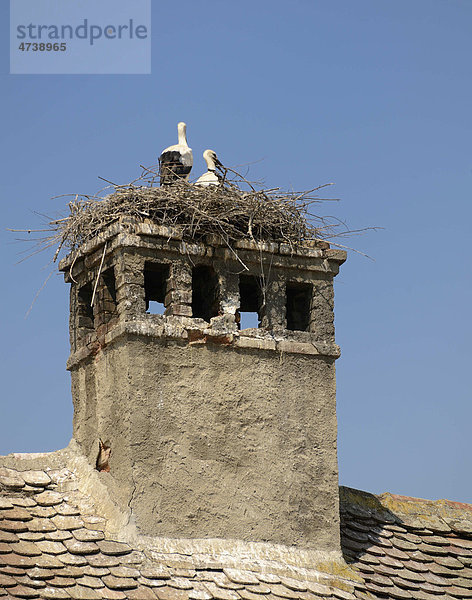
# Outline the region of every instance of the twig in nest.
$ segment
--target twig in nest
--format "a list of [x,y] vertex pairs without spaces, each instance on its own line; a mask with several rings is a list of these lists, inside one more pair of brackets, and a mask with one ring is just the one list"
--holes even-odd
[[250,240],[256,242],[275,242],[288,244],[293,248],[307,240],[324,239],[328,240],[341,235],[349,235],[349,228],[340,220],[315,214],[312,210],[313,205],[322,201],[315,193],[330,184],[325,184],[304,192],[284,192],[278,188],[262,189],[230,167],[220,167],[223,176],[221,185],[199,186],[182,179],[162,187],[156,187],[154,183],[159,174],[152,166],[148,168],[141,165],[142,175],[129,184],[118,185],[101,177],[110,185],[112,192],[104,197],[99,196],[77,195],[68,204],[68,215],[52,220],[48,218],[46,230],[26,230],[30,233],[47,233],[35,240],[43,249],[55,246],[54,262],[63,250],[76,250],[122,216],[128,216],[141,220],[178,229],[184,241],[198,241],[208,234],[219,234],[231,250],[237,240]]
[[27,312],[26,313],[24,318],[27,319],[34,305],[40,294],[55,271],[53,270],[52,270],[47,277],[40,288],[35,295],[31,304]]
[[94,300],[98,283],[101,273],[105,257],[107,245],[107,242],[105,242],[104,246],[101,260],[97,276],[95,283],[91,300],[90,304],[93,308],[94,302]]

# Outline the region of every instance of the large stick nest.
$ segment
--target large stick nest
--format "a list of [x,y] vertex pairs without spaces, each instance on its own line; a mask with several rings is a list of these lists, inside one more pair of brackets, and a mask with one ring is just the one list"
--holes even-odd
[[200,186],[181,180],[173,184],[160,187],[155,186],[158,172],[143,167],[143,173],[136,181],[126,185],[112,184],[104,190],[112,192],[104,196],[76,195],[69,203],[69,214],[63,218],[49,221],[46,228],[41,230],[43,236],[35,239],[40,249],[55,247],[54,261],[62,249],[75,250],[122,216],[129,216],[167,226],[178,228],[184,239],[189,241],[201,239],[205,234],[217,233],[230,245],[237,240],[285,242],[295,246],[307,240],[332,238],[349,232],[343,223],[335,219],[321,217],[313,212],[313,205],[327,199],[317,197],[317,192],[328,184],[301,193],[283,192],[278,188],[260,189],[232,169],[223,168],[220,185]]

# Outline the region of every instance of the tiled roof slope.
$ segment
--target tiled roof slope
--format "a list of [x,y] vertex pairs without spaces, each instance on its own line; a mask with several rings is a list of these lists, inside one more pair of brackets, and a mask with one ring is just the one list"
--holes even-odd
[[360,572],[364,580],[364,590],[376,598],[430,600],[472,598],[472,505],[456,503],[443,500],[435,502],[386,494],[379,497],[347,488],[341,488],[341,531],[343,551],[346,561]]
[[425,599],[472,598],[472,507],[450,503],[433,503],[390,496],[378,497],[341,487],[342,541],[346,559],[353,567],[342,572],[327,569],[324,573],[299,570],[229,568],[213,563],[209,565],[191,556],[162,555],[118,541],[106,533],[106,519],[99,515],[87,496],[79,491],[74,473],[66,467],[51,466],[33,470],[11,468],[11,460],[8,467],[0,467],[0,598],[90,599],[227,600],[314,600],[318,598],[346,600],[377,598]]

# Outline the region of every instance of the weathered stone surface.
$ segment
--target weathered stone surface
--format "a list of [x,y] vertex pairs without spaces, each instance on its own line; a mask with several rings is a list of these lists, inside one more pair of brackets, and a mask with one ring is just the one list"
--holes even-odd
[[17,554],[13,552],[13,553],[4,554],[0,555],[0,564],[3,565],[26,569],[35,566],[35,561],[41,557],[28,557]]
[[111,589],[120,590],[127,590],[132,589],[138,586],[138,582],[131,578],[116,577],[112,575],[108,575],[103,577],[103,581],[107,587]]
[[55,531],[56,527],[54,523],[49,519],[45,518],[34,518],[28,522],[27,529],[33,532],[48,532]]
[[56,556],[45,554],[35,558],[35,566],[42,568],[49,569],[59,569],[64,566],[63,562],[59,560]]
[[259,580],[255,574],[248,571],[243,571],[236,569],[228,569],[223,569],[225,574],[229,579],[235,583],[244,585],[259,584]]
[[471,592],[470,587],[468,590],[466,589],[454,586],[453,586],[446,588],[446,593],[451,596],[457,598],[469,598],[469,600],[471,596]]
[[[429,569],[429,565],[425,565],[425,563],[419,562],[412,560],[410,560],[406,563],[405,564],[406,568],[412,571],[420,573],[427,572]],[[397,566],[401,568],[403,566],[400,562]]]
[[101,593],[89,587],[80,585],[75,586],[67,590],[71,598],[78,600],[101,600],[103,597]]
[[43,471],[37,471],[31,470],[29,471],[23,471],[21,474],[26,484],[37,487],[44,487],[48,486],[51,482],[51,478]]
[[89,567],[87,566],[79,566],[69,565],[67,566],[63,566],[61,570],[60,569],[60,574],[63,576],[78,578],[83,576]]
[[308,581],[306,582],[307,590],[310,592],[318,596],[329,596],[331,593],[331,589],[327,586],[316,582]]
[[131,553],[132,549],[128,544],[107,540],[104,540],[97,543],[100,550],[103,554],[115,556]]
[[72,531],[73,530],[83,528],[84,524],[81,518],[77,516],[69,516],[55,515],[51,520],[58,529],[64,530],[68,530]]
[[8,593],[14,597],[23,598],[38,598],[38,591],[34,588],[28,587],[20,584],[15,586],[8,589]]
[[53,491],[48,490],[36,495],[35,499],[38,505],[47,507],[50,506],[55,506],[61,504],[63,497],[60,493]]
[[55,574],[51,569],[42,568],[38,567],[35,567],[28,572],[30,577],[35,579],[46,580],[54,578]]
[[62,502],[62,503],[56,506],[57,515],[58,514],[59,514],[63,516],[75,516],[80,515],[80,510],[76,507],[65,502]]
[[89,565],[83,568],[77,567],[78,576],[77,574],[76,577],[86,575],[93,578],[97,577],[99,578],[110,573],[110,569],[106,569],[102,567],[92,567]]
[[[298,591],[302,592],[307,590],[306,583],[297,580],[292,578],[285,577],[281,577],[281,583],[291,590]],[[268,592],[265,593],[269,593],[269,590]]]
[[18,584],[28,587],[36,589],[40,589],[46,587],[46,582],[41,579],[35,579],[27,575],[22,576],[16,576],[15,578]]
[[30,541],[40,541],[44,539],[45,539],[45,534],[41,532],[34,532],[29,531],[25,532],[22,532],[17,535],[21,539],[19,540]]
[[90,566],[100,568],[108,568],[120,565],[120,557],[115,555],[110,555],[97,554],[93,555],[87,555],[87,561]]
[[334,588],[332,593],[335,598],[339,598],[341,600],[354,600],[355,598],[354,594],[347,592],[342,589]]
[[122,592],[117,590],[113,590],[106,588],[104,588],[100,590],[100,592],[101,597],[105,600],[126,600],[126,595]]
[[86,566],[88,557],[81,555],[76,555],[69,553],[58,555],[59,560],[64,564],[70,566]]
[[7,554],[13,552],[13,547],[18,545],[16,544],[7,543],[3,542],[0,542],[0,554]]
[[201,583],[200,585],[195,585],[193,589],[189,591],[188,596],[189,600],[211,600],[212,596],[210,592],[204,587]]
[[61,571],[61,574],[57,575],[52,579],[48,581],[48,585],[54,587],[67,588],[75,585],[75,579],[70,577],[64,576]]
[[443,557],[441,556],[436,558],[435,562],[440,565],[447,567],[450,569],[462,569],[465,567],[464,566],[460,561],[455,558],[451,556],[447,556]]
[[0,565],[0,572],[13,577],[20,576],[24,575],[25,569],[23,568],[14,567],[9,565]]
[[[205,588],[209,591],[216,600],[239,600],[240,596],[236,591],[229,589],[222,588],[218,586],[212,582],[205,582],[204,584]],[[160,588],[158,588],[157,592],[160,596]]]
[[[168,586],[178,589],[187,590],[192,589],[193,585],[191,581],[190,580],[183,577],[173,577],[168,581],[166,582]],[[224,587],[226,586],[222,586],[220,587]]]
[[151,579],[144,577],[138,577],[137,579],[138,583],[152,588],[161,587],[166,585],[166,580],[164,579]]
[[[90,587],[91,588],[98,589],[104,587],[104,583],[102,581],[100,577],[94,577],[89,575],[85,575],[79,578],[81,579],[77,582],[82,586]],[[103,575],[109,574],[108,573],[108,572],[103,573]]]
[[470,591],[472,590],[472,579],[470,578],[464,579],[466,578],[458,577],[454,577],[453,582],[455,587],[456,586],[462,587]]
[[[12,497],[11,500],[12,504],[19,507],[26,508],[36,507],[37,505],[36,501],[33,498],[29,497]],[[22,493],[26,490],[21,490]]]
[[73,537],[73,532],[71,532],[64,530],[54,530],[56,531],[47,532],[44,536],[46,540],[57,541],[62,541],[70,539]]
[[145,560],[145,553],[138,551],[134,550],[124,555],[119,555],[121,556],[120,561],[122,565],[127,566],[137,566],[142,564]]
[[85,529],[77,529],[72,532],[74,538],[79,541],[84,542],[99,541],[104,539],[104,533],[101,531]]
[[[395,550],[400,550],[400,555],[379,543],[375,535],[371,539],[371,544],[361,553],[349,554],[349,560],[359,567],[366,577],[365,588],[374,594],[394,598],[415,600],[448,599],[454,597],[449,590],[452,584],[455,588],[472,589],[472,580],[461,578],[464,568],[460,553],[454,550],[452,535],[446,530],[441,536],[436,522],[441,519],[435,512],[443,514],[444,508],[439,504],[403,498],[394,501],[387,499],[396,510],[405,508],[407,528],[394,525],[383,526],[392,534],[390,538]],[[411,511],[417,508],[420,502],[428,506],[428,511],[421,507],[425,514],[422,529],[420,516],[412,518]],[[343,519],[349,523],[349,532],[356,521],[352,521],[347,511],[342,511]],[[368,570],[365,569],[371,556],[380,559],[380,567],[375,564],[368,564]],[[463,515],[462,509],[451,506],[449,510]],[[374,510],[371,515],[381,523],[382,517]],[[414,529],[408,530],[411,522]]]
[[18,521],[2,520],[0,523],[0,528],[4,531],[15,533],[23,532],[28,530],[28,525],[22,521]]
[[[262,594],[269,594],[271,590],[270,586],[263,583],[259,583],[258,585],[252,585],[250,584],[245,586],[245,589],[252,592]],[[306,591],[306,585],[300,581],[296,583],[291,585],[297,585],[300,589],[300,591]],[[239,592],[240,587],[237,591]]]
[[3,588],[12,587],[16,585],[16,579],[8,575],[1,573],[0,574],[0,587],[5,587]]
[[34,516],[41,518],[49,518],[56,515],[57,513],[54,507],[48,506],[35,506],[35,507],[31,509],[31,514]]
[[125,577],[137,578],[140,576],[141,572],[137,569],[121,566],[111,567],[110,570],[111,575],[118,577]]
[[[206,580],[208,581],[212,581],[222,588],[229,589],[237,590],[243,587],[240,583],[236,583],[231,580],[223,573],[216,572],[211,574]],[[175,578],[173,576],[173,581]]]
[[164,565],[157,564],[152,566],[147,566],[141,570],[142,576],[151,579],[168,579],[171,577],[169,568]]
[[419,572],[415,571],[411,571],[408,569],[404,569],[399,573],[395,573],[395,577],[400,577],[410,582],[420,582],[424,580],[424,578],[423,573],[426,571]]
[[47,586],[41,590],[41,596],[46,600],[67,600],[71,597],[66,588],[54,588]]
[[197,572],[196,570],[188,567],[187,568],[183,568],[177,567],[174,565],[172,569],[172,574],[177,577],[192,578],[196,576]]
[[410,542],[399,537],[398,538],[394,538],[392,543],[393,545],[394,546],[400,550],[409,551],[413,550],[413,551],[417,549],[417,544]]
[[127,600],[156,600],[156,596],[150,588],[143,586],[138,586],[138,588],[129,590],[126,592]]
[[20,555],[29,556],[37,556],[41,555],[42,551],[38,548],[37,543],[21,540],[17,544],[13,544],[12,547],[14,552]]
[[277,575],[270,573],[257,573],[257,576],[260,581],[264,583],[270,584],[271,583],[280,583],[280,579]]
[[241,588],[243,589],[238,590],[238,594],[245,600],[260,600],[264,597],[259,594],[250,591],[246,588]]
[[188,597],[188,592],[184,590],[180,590],[175,588],[172,588],[166,585],[167,586],[156,588],[158,589],[153,590],[158,600],[186,600]]
[[281,584],[272,584],[270,587],[273,595],[281,598],[285,598],[289,599],[294,600],[298,599],[298,593],[292,590]]
[[24,487],[25,483],[24,479],[21,477],[20,473],[12,469],[4,467],[0,467],[0,484],[7,488],[15,489],[19,489]]
[[83,555],[97,554],[99,551],[98,545],[93,542],[82,542],[75,539],[68,540],[64,540],[64,544],[70,553],[74,554]]
[[37,546],[40,550],[42,552],[55,555],[62,554],[66,552],[66,548],[62,542],[56,541],[51,541],[46,540],[37,542]]
[[83,519],[84,523],[88,525],[96,525],[101,526],[104,528],[106,524],[106,519],[103,518],[96,515],[87,515],[83,517]]

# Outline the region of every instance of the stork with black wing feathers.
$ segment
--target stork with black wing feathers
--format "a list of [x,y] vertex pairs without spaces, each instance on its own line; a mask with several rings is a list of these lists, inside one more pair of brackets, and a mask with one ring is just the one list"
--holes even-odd
[[174,145],[170,146],[163,150],[159,158],[160,174],[160,186],[171,184],[181,179],[187,180],[193,165],[193,156],[191,148],[188,145],[186,137],[186,124],[183,122],[178,122],[178,143]]

